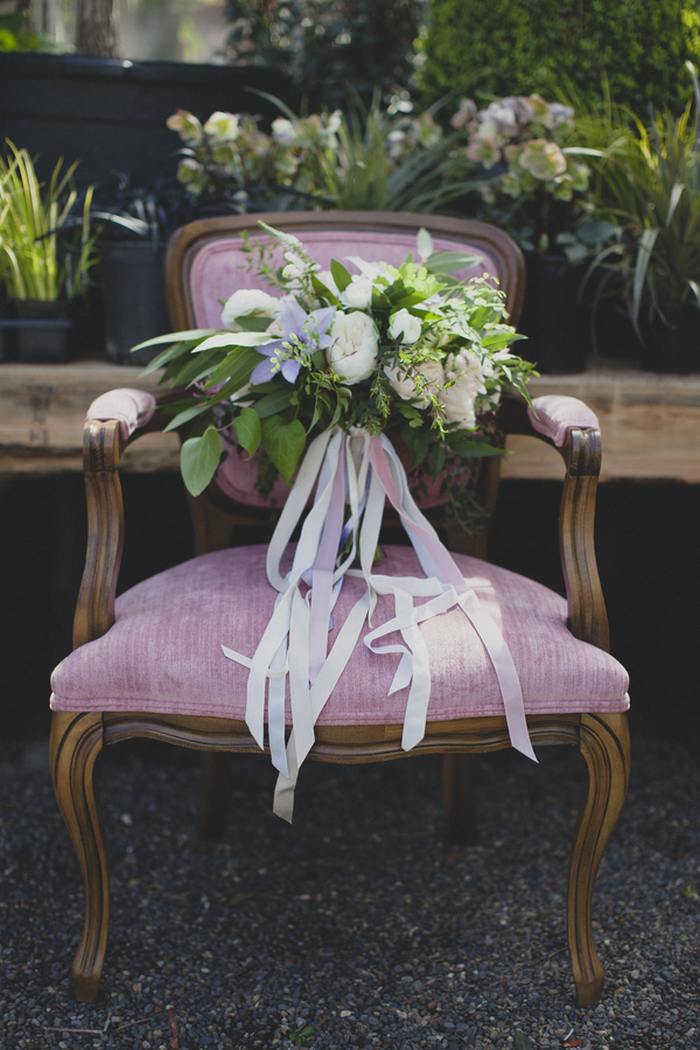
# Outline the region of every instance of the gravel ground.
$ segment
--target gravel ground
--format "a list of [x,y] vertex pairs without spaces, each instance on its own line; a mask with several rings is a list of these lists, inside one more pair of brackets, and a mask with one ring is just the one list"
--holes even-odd
[[82,921],[82,887],[74,854],[53,799],[43,745],[4,744],[0,755],[0,1048],[104,1048],[132,1050],[297,1046],[397,1050],[519,1047],[549,1048],[686,1050],[700,1046],[698,941],[700,937],[700,833],[697,817],[700,779],[696,745],[635,732],[632,790],[600,870],[593,904],[597,945],[608,974],[602,1002],[595,1011],[576,1008],[565,943],[565,882],[568,847],[584,766],[567,748],[544,749],[539,768],[507,752],[483,758],[480,775],[480,845],[445,849],[440,841],[439,765],[433,758],[362,767],[305,765],[298,792],[296,824],[291,828],[270,814],[273,777],[264,758],[238,757],[233,809],[226,841],[203,851],[192,836],[196,797],[196,755],[149,744],[121,745],[103,757],[100,776],[112,861],[112,927],[99,1001],[95,1005],[75,1004],[67,975]]

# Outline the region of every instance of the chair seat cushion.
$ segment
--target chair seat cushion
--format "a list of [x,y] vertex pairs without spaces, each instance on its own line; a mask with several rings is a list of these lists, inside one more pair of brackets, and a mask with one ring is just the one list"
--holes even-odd
[[[54,710],[134,711],[244,719],[247,669],[223,656],[222,644],[251,658],[273,610],[276,593],[265,577],[266,545],[228,549],[200,556],[142,582],[116,600],[116,622],[105,635],[75,650],[53,671],[51,704]],[[566,602],[561,596],[531,580],[478,559],[454,555],[463,575],[503,632],[520,676],[526,713],[609,712],[626,710],[628,679],[624,668],[606,652],[572,637],[566,626]],[[421,628],[430,653],[431,691],[428,721],[504,714],[494,669],[469,621],[458,608],[426,621]],[[388,695],[399,657],[394,654],[374,654],[360,641],[318,721],[325,725],[402,724],[408,689]],[[423,575],[412,547],[384,547],[380,573],[398,576]],[[336,609],[328,647],[365,586],[362,580],[346,577]],[[385,622],[393,616],[393,600],[380,596],[372,626]]]

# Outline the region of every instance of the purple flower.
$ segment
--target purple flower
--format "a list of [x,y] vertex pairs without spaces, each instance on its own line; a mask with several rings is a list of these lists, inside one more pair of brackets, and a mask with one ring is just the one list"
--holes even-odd
[[293,297],[282,300],[278,322],[281,329],[285,334],[281,339],[255,348],[265,359],[256,366],[250,377],[250,384],[257,384],[271,380],[279,372],[288,383],[295,383],[302,364],[296,355],[299,352],[290,341],[290,336],[295,336],[311,352],[329,347],[332,343],[332,337],[326,333],[332,322],[335,312],[335,306],[317,309],[307,314]]

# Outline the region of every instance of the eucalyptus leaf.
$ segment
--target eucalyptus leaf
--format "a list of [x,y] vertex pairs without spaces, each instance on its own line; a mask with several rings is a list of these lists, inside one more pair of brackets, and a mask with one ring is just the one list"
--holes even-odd
[[426,262],[426,267],[431,274],[452,274],[458,271],[471,268],[483,262],[483,257],[477,254],[455,251],[440,251],[433,254]]
[[144,348],[176,342],[178,343],[193,342],[201,339],[205,339],[216,334],[217,329],[191,329],[157,336],[144,341],[131,348],[131,352]]
[[181,411],[168,423],[163,432],[169,432],[200,415],[204,412],[211,409],[211,404],[209,400],[192,405]]
[[423,263],[430,258],[433,253],[433,248],[434,244],[432,236],[426,228],[422,227],[418,230],[417,239],[417,251]]
[[257,347],[275,341],[275,337],[268,334],[256,332],[227,332],[216,334],[205,340],[193,349],[192,353],[200,353],[210,349],[216,348]]
[[[174,346],[162,351],[153,358],[142,371],[140,375],[145,376],[150,374],[169,363],[190,352],[190,344],[179,342]],[[137,346],[130,350],[131,353],[140,348]]]
[[233,393],[243,388],[248,381],[253,370],[261,360],[260,354],[253,348],[235,347],[212,373],[205,385],[205,389],[210,390],[221,383],[226,383],[228,387],[233,383]]
[[180,461],[182,477],[188,490],[193,496],[197,496],[205,490],[213,478],[220,460],[222,448],[221,437],[218,431],[213,425],[209,425],[202,436],[189,438],[182,444]]

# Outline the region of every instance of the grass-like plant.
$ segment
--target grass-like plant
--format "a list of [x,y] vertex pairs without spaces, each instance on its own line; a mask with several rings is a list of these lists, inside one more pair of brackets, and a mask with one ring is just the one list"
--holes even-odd
[[40,183],[30,154],[7,140],[8,155],[0,158],[0,277],[11,299],[52,301],[71,298],[85,291],[89,272],[95,261],[95,235],[90,226],[90,208],[92,197],[92,187],[85,193],[80,213],[73,214],[79,196],[72,182],[77,162],[62,172],[63,160],[58,160],[47,186]]
[[649,128],[635,115],[609,112],[596,133],[607,140],[598,142],[598,158],[591,161],[595,171],[595,192],[600,217],[612,221],[617,227],[617,237],[597,254],[590,270],[602,272],[604,283],[621,289],[632,321],[637,324],[643,309],[663,315],[665,304],[700,300],[700,139],[697,132],[700,115],[700,90],[695,72],[691,67],[695,93],[695,114],[691,101],[678,119],[667,113],[654,117]]

